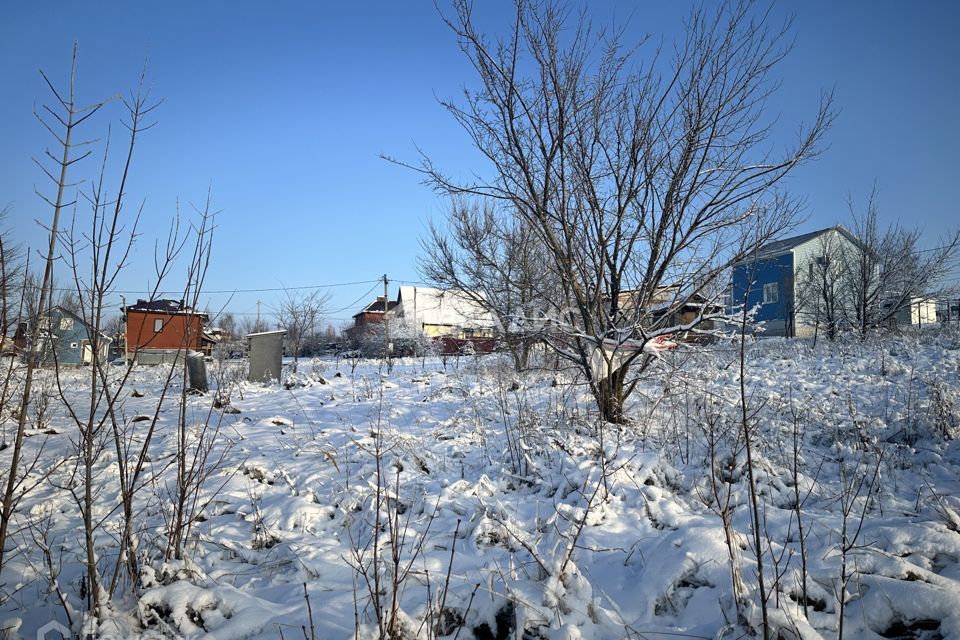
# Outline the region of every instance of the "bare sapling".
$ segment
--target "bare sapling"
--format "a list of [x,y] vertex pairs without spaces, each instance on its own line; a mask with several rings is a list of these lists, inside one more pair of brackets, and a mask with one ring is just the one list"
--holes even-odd
[[435,593],[431,593],[430,574],[428,569],[424,571],[427,590],[427,611],[417,632],[418,634],[425,629],[427,638],[433,640],[449,636],[453,628],[461,628],[469,611],[469,604],[462,614],[446,608],[447,599],[450,592],[450,583],[453,572],[454,562],[456,551],[456,544],[462,519],[458,518],[451,538],[450,553],[443,582]]
[[[128,181],[139,136],[153,125],[143,122],[158,104],[148,104],[144,67],[137,90],[122,100],[128,120],[124,124],[129,134],[122,168],[113,194],[108,186],[107,163],[111,149],[109,132],[106,140],[99,177],[83,195],[90,209],[88,223],[79,220],[75,211],[70,225],[58,234],[68,265],[79,318],[86,328],[87,339],[82,356],[83,362],[90,365],[88,394],[85,400],[75,398],[68,392],[73,374],[56,365],[55,371],[61,400],[76,427],[78,438],[76,445],[80,484],[84,488],[77,504],[82,517],[86,555],[85,560],[92,615],[99,620],[118,582],[121,565],[120,559],[129,548],[133,514],[126,466],[128,459],[120,438],[120,394],[129,374],[129,369],[118,378],[111,375],[108,360],[110,338],[104,333],[108,301],[117,278],[127,265],[135,242],[139,212],[127,218],[124,211]],[[123,523],[118,559],[111,576],[101,578],[99,559],[96,552],[98,533],[105,521],[95,519],[99,494],[108,481],[97,468],[100,458],[110,442],[117,455]],[[55,363],[60,364],[56,354],[63,344],[53,349]]]
[[386,442],[384,431],[386,425],[381,384],[377,421],[370,432],[371,443],[357,445],[373,458],[374,469],[368,519],[363,519],[357,533],[350,527],[351,552],[349,559],[366,594],[366,605],[358,608],[356,621],[358,633],[369,607],[376,624],[379,640],[388,640],[411,637],[416,631],[401,608],[401,600],[415,566],[422,556],[429,531],[437,515],[438,505],[431,511],[423,514],[424,520],[417,529],[413,524],[414,510],[401,494],[403,465],[399,458],[387,459],[395,454],[394,448]]
[[521,389],[514,389],[512,383],[508,386],[502,374],[496,390],[496,397],[501,421],[503,425],[507,453],[510,469],[513,473],[525,478],[529,476],[531,470],[527,450],[529,446],[528,439],[531,426],[526,400]]
[[825,460],[821,460],[812,477],[809,488],[804,491],[801,483],[803,458],[801,454],[803,447],[803,433],[802,426],[805,422],[805,413],[801,412],[793,401],[791,392],[790,404],[791,430],[791,441],[790,456],[788,463],[793,489],[792,511],[797,525],[797,541],[799,546],[800,564],[800,596],[804,617],[809,619],[809,608],[811,601],[808,590],[809,578],[809,561],[807,544],[810,528],[806,521],[804,510],[806,503],[813,493],[818,481]]
[[[111,141],[108,135],[99,177],[84,194],[90,210],[89,225],[79,224],[75,212],[72,224],[58,235],[71,273],[77,313],[86,328],[88,339],[83,359],[90,367],[87,406],[69,391],[70,373],[55,365],[55,371],[61,400],[77,429],[75,486],[82,487],[82,495],[74,494],[83,520],[85,559],[91,618],[89,623],[95,626],[125,575],[131,588],[137,588],[139,573],[139,551],[136,538],[138,513],[135,504],[138,495],[147,484],[143,476],[149,459],[148,455],[163,404],[167,400],[174,374],[174,368],[168,370],[152,416],[143,427],[143,416],[126,416],[124,410],[125,387],[132,370],[131,365],[117,373],[107,362],[109,337],[104,334],[108,304],[115,282],[130,260],[136,237],[141,208],[130,215],[125,212],[127,185],[139,136],[155,124],[145,121],[160,103],[151,103],[145,84],[146,67],[137,89],[121,100],[126,113],[125,127],[129,133],[122,168],[113,194],[109,188],[106,170]],[[155,256],[156,282],[149,296],[153,298],[168,275],[186,239],[179,239],[179,225],[175,220],[167,240],[165,253]],[[100,468],[100,459],[108,447],[112,445],[119,487],[119,503],[107,510],[107,517],[94,517],[102,508],[102,494],[112,483]],[[96,554],[102,529],[108,526],[113,530],[112,516],[118,509],[120,513],[118,544],[111,572],[107,571]],[[57,365],[57,352],[54,348],[54,360]]]
[[[175,477],[172,489],[168,491],[173,510],[168,523],[168,542],[164,555],[165,559],[182,560],[185,545],[193,525],[212,497],[205,493],[206,484],[223,464],[228,448],[220,442],[220,429],[223,417],[222,411],[215,414],[212,400],[200,422],[192,424],[187,367],[183,366],[182,373],[179,414],[176,434]],[[214,226],[211,195],[209,190],[204,207],[197,210],[199,218],[193,229],[194,243],[185,278],[184,298],[194,310],[197,306],[210,261]],[[181,351],[185,354],[200,338],[196,323],[189,323],[184,333]]]
[[741,319],[739,353],[739,389],[740,419],[746,458],[748,477],[753,540],[753,548],[757,565],[757,579],[762,620],[762,631],[764,640],[768,640],[770,636],[767,595],[764,572],[763,548],[761,544],[760,507],[755,478],[753,426],[758,409],[751,415],[748,403],[746,376],[746,331],[748,315],[745,296]]
[[[48,151],[46,155],[54,164],[54,170],[49,170],[38,160],[34,160],[54,186],[56,194],[52,199],[38,192],[39,196],[52,208],[43,277],[36,309],[38,314],[27,319],[35,334],[40,322],[40,314],[45,312],[50,304],[54,261],[61,213],[63,209],[73,206],[76,202],[67,200],[67,191],[71,186],[68,176],[71,167],[89,155],[91,151],[77,151],[87,142],[77,142],[74,138],[76,128],[93,115],[103,106],[102,102],[80,107],[76,102],[75,83],[77,48],[74,44],[72,58],[68,92],[64,95],[57,91],[52,82],[41,72],[43,78],[56,100],[54,107],[43,106],[45,113],[35,112],[37,119],[57,142],[60,153],[59,158]],[[7,479],[0,508],[0,569],[4,566],[10,524],[16,506],[15,501],[17,486],[22,473],[20,466],[34,374],[37,363],[36,344],[29,344],[26,356],[26,366],[18,420]]]
[[732,427],[714,398],[706,394],[698,404],[698,412],[702,420],[707,446],[707,462],[709,466],[709,492],[700,496],[702,501],[721,519],[731,580],[732,595],[739,623],[744,623],[747,588],[744,582],[739,535],[734,526],[733,517],[736,505],[732,502],[734,486],[738,478],[737,459],[743,448],[742,430]]
[[69,626],[73,625],[74,620],[80,616],[70,601],[69,594],[64,591],[59,578],[60,578],[63,559],[63,549],[56,550],[53,538],[53,516],[49,514],[37,521],[30,523],[30,531],[32,542],[42,555],[42,565],[36,569],[38,575],[46,576],[48,583],[48,592],[56,596]]
[[842,640],[845,630],[845,620],[846,606],[849,601],[848,586],[857,573],[855,567],[851,566],[852,556],[860,547],[859,540],[879,482],[883,451],[880,450],[872,461],[869,452],[863,451],[851,460],[841,458],[838,462],[840,489],[839,501],[840,511],[840,527],[838,549],[840,560],[839,577],[834,589],[837,602],[837,639]]
[[[149,452],[155,436],[163,407],[172,397],[177,370],[174,365],[166,369],[162,378],[160,391],[151,414],[145,416],[126,416],[123,410],[123,394],[140,348],[138,344],[121,377],[110,384],[104,379],[104,388],[108,396],[107,411],[110,422],[114,446],[117,457],[123,520],[119,551],[110,586],[110,595],[114,594],[121,577],[120,565],[125,565],[131,588],[136,589],[140,574],[140,552],[137,536],[138,523],[135,518],[135,499],[152,479],[149,472]],[[156,269],[156,283],[150,293],[151,298],[156,297],[185,243],[188,236],[180,237],[179,220],[173,220],[162,252],[157,252],[154,258]]]
[[235,391],[239,393],[241,398],[240,384],[245,378],[245,372],[240,360],[233,360],[236,354],[242,353],[242,348],[235,336],[232,329],[226,329],[219,343],[214,346],[212,354],[213,359],[212,376],[216,390],[213,401],[214,408],[228,412],[236,413],[237,409],[231,409],[231,400]]

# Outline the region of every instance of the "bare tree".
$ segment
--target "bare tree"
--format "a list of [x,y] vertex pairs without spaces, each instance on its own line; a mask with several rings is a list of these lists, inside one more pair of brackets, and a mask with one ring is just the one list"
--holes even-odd
[[746,369],[746,348],[748,313],[745,300],[741,315],[739,354],[739,388],[740,420],[748,475],[751,524],[753,539],[753,549],[757,567],[758,594],[762,620],[762,637],[766,640],[771,637],[768,606],[768,593],[764,572],[764,554],[761,539],[760,513],[761,507],[755,474],[756,468],[755,460],[757,455],[755,436],[757,410],[749,407],[751,398],[747,394]]
[[[465,182],[448,177],[424,155],[416,167],[439,192],[450,195],[471,195],[508,207],[536,238],[561,286],[535,321],[549,334],[549,345],[579,369],[588,382],[602,417],[622,422],[624,401],[634,388],[631,366],[648,364],[647,342],[679,328],[664,326],[671,313],[724,277],[727,267],[794,222],[795,203],[773,189],[797,166],[817,155],[818,144],[832,120],[831,97],[823,97],[811,125],[801,131],[795,145],[778,156],[770,155],[771,126],[762,111],[776,84],[774,73],[789,49],[789,24],[771,26],[769,15],[747,3],[726,3],[714,13],[694,9],[671,60],[639,60],[634,46],[623,46],[620,31],[593,31],[584,17],[572,21],[569,12],[549,2],[518,2],[514,26],[507,37],[492,43],[474,27],[470,1],[458,0],[448,23],[480,79],[479,90],[466,90],[463,102],[443,102],[489,163],[489,178]],[[690,330],[707,317],[703,314],[683,330]]]
[[[12,240],[6,220],[9,211],[7,207],[0,209],[0,335],[4,340],[14,332],[18,321],[18,315],[15,311],[17,307],[16,301],[20,287],[20,279],[22,266],[22,257],[20,249]],[[3,350],[7,348],[4,343]]]
[[294,370],[296,370],[298,360],[306,340],[315,334],[322,323],[330,297],[329,293],[321,293],[320,291],[298,292],[286,289],[282,298],[275,311],[279,322],[287,331],[287,339],[294,358]]
[[499,214],[491,201],[458,199],[451,200],[446,227],[430,223],[427,237],[420,242],[425,254],[420,260],[419,267],[422,276],[442,288],[456,290],[480,307],[491,312],[500,322],[500,340],[511,354],[517,371],[527,369],[530,349],[543,338],[527,319],[534,318],[547,306],[546,302],[556,282],[537,237],[513,212]]
[[955,230],[941,240],[939,246],[928,250],[920,250],[921,230],[905,228],[895,224],[883,228],[879,219],[878,194],[875,186],[871,191],[862,210],[858,210],[852,198],[848,197],[851,230],[839,226],[820,237],[817,254],[798,267],[795,285],[797,317],[814,325],[818,334],[822,330],[831,341],[843,330],[853,330],[863,338],[869,330],[888,323],[906,309],[918,298],[925,299],[949,293],[941,287],[960,246],[960,230]]
[[744,617],[743,613],[747,600],[746,596],[747,590],[743,574],[743,560],[737,531],[734,524],[735,504],[733,498],[738,455],[743,449],[743,429],[734,429],[734,423],[727,418],[716,399],[704,394],[703,399],[697,402],[698,417],[706,438],[709,470],[707,491],[701,492],[700,497],[704,504],[721,519],[727,551],[733,597],[739,616]]
[[846,232],[837,230],[824,234],[818,241],[818,254],[799,267],[794,285],[795,291],[795,316],[797,323],[813,324],[815,340],[823,332],[830,341],[835,340],[844,325],[844,321],[850,314],[847,309],[851,284],[846,266],[852,263],[857,258],[846,255],[855,250],[846,239]]
[[[218,446],[222,416],[221,412],[213,419],[216,397],[199,423],[193,425],[188,406],[188,368],[184,366],[182,372],[175,458],[176,464],[175,482],[166,489],[168,499],[173,506],[173,513],[168,521],[167,545],[164,556],[165,561],[171,558],[183,560],[183,550],[192,528],[208,503],[202,500],[204,486],[221,464],[228,450],[227,446]],[[192,228],[195,241],[190,255],[184,282],[183,297],[192,309],[197,307],[210,263],[215,222],[215,213],[212,209],[212,195],[209,189],[203,208],[194,207],[199,218]],[[184,351],[198,338],[188,330],[183,338],[180,351]]]
[[910,308],[913,299],[935,296],[951,268],[951,262],[960,247],[960,230],[955,230],[942,239],[938,247],[928,250],[919,249],[921,231],[916,228],[904,228],[895,224],[882,229],[879,220],[878,194],[875,186],[869,194],[864,209],[858,210],[852,198],[847,197],[853,233],[859,249],[848,256],[841,265],[849,284],[850,314],[849,324],[863,337],[869,329],[885,324],[904,310]]
[[236,328],[238,337],[246,336],[247,334],[260,332],[266,330],[266,324],[259,317],[255,318],[248,316],[243,316],[237,323]]
[[226,336],[235,337],[237,334],[237,321],[233,313],[228,312],[224,312],[219,314],[216,320],[217,324],[222,331],[222,335]]
[[[113,197],[108,195],[107,162],[110,151],[110,139],[108,134],[98,181],[93,181],[84,196],[90,208],[90,215],[79,220],[75,209],[71,223],[57,235],[66,263],[71,272],[73,288],[70,298],[76,301],[79,316],[87,328],[90,362],[88,393],[80,400],[73,399],[65,392],[72,384],[63,382],[60,366],[55,366],[55,375],[61,400],[77,429],[78,439],[75,445],[75,480],[69,486],[83,521],[86,580],[91,596],[89,603],[91,613],[100,620],[106,602],[97,549],[98,521],[96,512],[102,487],[96,464],[109,444],[108,433],[117,434],[118,389],[111,390],[105,351],[110,339],[102,332],[106,322],[107,298],[117,278],[128,262],[136,235],[138,213],[128,229],[124,228],[122,213],[127,183],[138,138],[145,128],[143,120],[154,107],[148,105],[141,76],[140,91],[126,104],[130,121],[126,123],[129,134],[124,163]],[[114,438],[118,456],[122,455],[122,448]],[[53,348],[54,361],[57,365],[57,349]],[[115,574],[119,573],[119,562]]]

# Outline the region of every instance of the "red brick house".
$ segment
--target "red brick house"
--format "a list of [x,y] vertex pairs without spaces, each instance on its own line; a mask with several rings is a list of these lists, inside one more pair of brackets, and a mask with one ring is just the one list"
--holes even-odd
[[387,301],[383,296],[379,296],[376,300],[368,305],[358,313],[353,315],[354,325],[347,329],[346,333],[353,346],[356,347],[367,331],[373,327],[379,327],[383,325],[385,314],[385,309],[389,312],[394,310],[400,302],[391,300]]
[[186,306],[182,300],[171,300],[164,299],[151,301],[138,300],[136,304],[122,308],[123,318],[125,325],[125,356],[128,361],[135,359],[142,364],[155,364],[163,362],[171,362],[187,351],[192,350],[209,354],[216,340],[205,331],[208,315]]

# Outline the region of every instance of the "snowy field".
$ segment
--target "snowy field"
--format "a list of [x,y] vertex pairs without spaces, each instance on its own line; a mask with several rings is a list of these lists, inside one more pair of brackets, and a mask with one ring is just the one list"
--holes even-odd
[[[120,570],[111,604],[98,631],[105,637],[272,638],[376,638],[389,625],[397,638],[526,639],[747,637],[760,626],[757,569],[741,418],[737,346],[717,344],[670,353],[646,374],[629,404],[630,425],[597,424],[589,397],[570,371],[515,374],[499,356],[398,360],[389,371],[377,361],[302,360],[282,387],[235,382],[230,404],[238,413],[211,410],[213,394],[190,396],[186,407],[187,443],[196,446],[202,424],[209,425],[197,476],[202,483],[180,560],[166,554],[174,491],[179,393],[160,401],[165,368],[134,369],[118,408],[133,443],[161,407],[136,503],[138,585]],[[783,638],[837,638],[841,598],[845,638],[960,638],[960,333],[934,332],[836,344],[769,339],[749,344],[747,355],[748,419],[755,437],[754,470],[760,501],[760,536],[771,623]],[[47,370],[39,379],[50,400],[27,438],[27,459],[44,447],[32,477],[40,479],[20,504],[2,575],[1,638],[32,638],[50,620],[82,630],[85,601],[83,524],[76,502],[82,478],[75,461],[76,429]],[[121,536],[116,453],[105,433],[95,462],[96,552],[103,575],[113,576]],[[89,369],[61,372],[62,393],[80,406],[89,381]],[[9,446],[0,455],[5,477],[9,464]]]

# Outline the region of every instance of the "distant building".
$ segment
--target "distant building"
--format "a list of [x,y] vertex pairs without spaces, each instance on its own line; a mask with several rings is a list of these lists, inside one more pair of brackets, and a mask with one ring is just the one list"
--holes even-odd
[[397,317],[400,323],[431,338],[448,337],[458,339],[481,338],[493,338],[497,323],[492,313],[480,305],[472,298],[460,292],[434,288],[411,286],[400,286],[396,308],[391,310],[391,314]]
[[[891,326],[906,326],[911,325],[920,326],[932,324],[938,321],[938,300],[934,298],[912,297],[904,306],[893,314],[887,322]],[[882,309],[886,310],[894,304],[900,304],[899,300],[895,302],[886,302],[881,305]]]
[[61,306],[52,307],[48,314],[40,318],[35,329],[24,323],[19,325],[15,338],[17,349],[20,353],[26,353],[28,349],[36,355],[38,364],[51,365],[83,365],[92,363],[95,348],[101,362],[108,360],[111,341],[110,337],[102,333],[94,333],[79,315]]
[[457,353],[468,351],[480,353],[492,351],[497,324],[492,314],[464,293],[427,287],[401,286],[396,300],[387,300],[382,296],[353,316],[354,325],[346,332],[355,347],[364,346],[368,348],[379,340],[379,346],[373,350],[379,352],[383,347],[383,320],[388,319],[394,354],[412,353],[422,347],[421,339],[427,339],[438,345],[441,353]]
[[[637,310],[642,296],[640,291],[634,290],[621,291],[618,295],[618,305],[619,313],[616,321],[621,325],[634,322],[639,319],[643,326],[658,329],[666,329],[691,324],[700,317],[725,313],[725,306],[698,293],[684,293],[678,285],[659,286],[649,297],[641,310]],[[716,323],[712,318],[700,321],[694,330],[678,332],[672,338],[690,343],[709,342],[713,337],[701,332],[715,330]]]
[[490,353],[496,348],[495,335],[498,325],[492,313],[467,294],[458,291],[416,286],[401,286],[398,295],[398,306],[390,313],[397,318],[401,333],[411,336],[421,335],[434,342],[441,354],[448,355],[464,353]]
[[769,243],[759,249],[755,255],[735,265],[732,272],[731,304],[736,308],[745,303],[748,309],[759,307],[753,321],[764,323],[764,335],[783,336],[808,336],[814,334],[817,322],[814,309],[799,299],[798,284],[814,273],[817,266],[837,264],[844,253],[858,250],[859,243],[849,231],[840,225]]
[[[678,327],[691,324],[703,316],[723,314],[725,310],[724,306],[698,293],[687,296],[675,295],[671,298],[663,299],[659,306],[653,306],[650,310],[650,317],[655,321],[658,328]],[[717,324],[714,318],[699,321],[694,330],[680,331],[673,335],[674,339],[689,343],[703,343],[712,342],[714,338],[712,334],[706,333],[717,328]],[[674,286],[665,289],[676,289]]]
[[385,311],[389,312],[394,310],[398,305],[398,301],[387,301],[384,296],[379,296],[376,300],[370,303],[359,312],[353,315],[353,325],[346,330],[347,337],[355,348],[363,338],[364,334],[373,330],[380,331],[384,321]]
[[156,364],[173,361],[192,349],[209,355],[217,339],[205,331],[208,315],[186,306],[182,300],[161,299],[152,301],[138,300],[136,304],[122,308],[125,325],[125,356],[127,360],[136,360],[142,364]]

